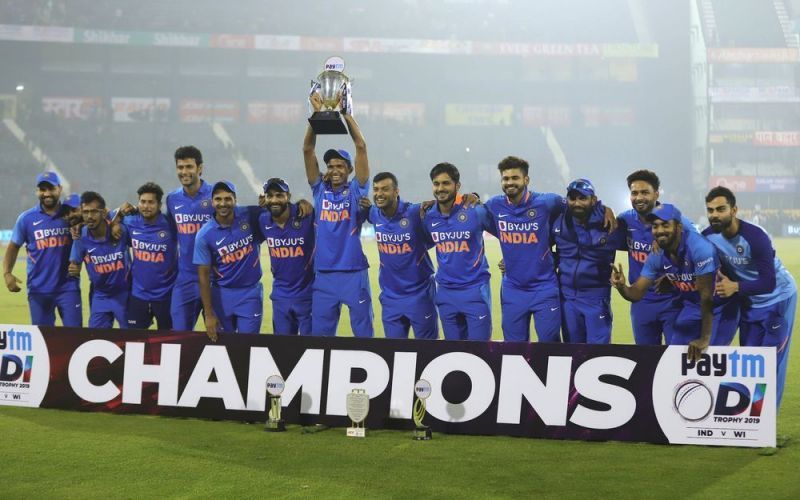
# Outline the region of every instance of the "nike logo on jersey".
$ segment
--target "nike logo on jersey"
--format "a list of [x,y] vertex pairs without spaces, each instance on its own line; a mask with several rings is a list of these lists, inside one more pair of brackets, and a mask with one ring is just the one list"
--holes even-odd
[[558,307],[552,307],[554,308],[550,308],[551,313],[552,312],[558,310]]
[[559,228],[555,228],[554,231],[555,233],[559,233],[561,232]]
[[600,314],[599,319],[603,319],[607,316],[604,315],[601,315]]
[[44,220],[40,220],[32,223],[33,226],[36,226],[42,223],[43,221]]
[[443,222],[436,222],[431,224],[431,227],[436,227],[442,223]]
[[511,214],[500,214],[499,213],[498,218],[504,218],[510,215]]
[[227,237],[223,237],[222,239],[216,241],[215,244],[218,245],[222,243],[226,238]]
[[432,316],[432,314],[427,314],[429,315],[425,315],[424,318],[425,319],[430,319]]
[[255,312],[254,317],[260,317],[261,315],[261,313],[256,313]]
[[137,231],[133,230],[135,231],[132,231],[133,236],[134,235],[139,235],[144,233]]
[[96,250],[96,246],[95,248],[89,249],[88,248],[87,253],[91,253],[90,254],[94,252]]
[[375,227],[381,227],[385,224],[376,224]]
[[178,206],[174,206],[174,210],[178,210],[184,206],[185,205],[176,205]]
[[477,318],[480,320],[481,320],[487,317],[487,315],[482,315]]
[[664,264],[663,269],[666,270],[672,267],[671,265],[665,265]]
[[777,325],[775,325],[770,328],[773,330],[775,330],[780,328],[782,326],[779,324]]
[[264,230],[269,230],[273,228],[275,226],[266,226],[265,225]]
[[367,299],[362,299],[364,300],[359,300],[358,303],[361,304],[365,303]]

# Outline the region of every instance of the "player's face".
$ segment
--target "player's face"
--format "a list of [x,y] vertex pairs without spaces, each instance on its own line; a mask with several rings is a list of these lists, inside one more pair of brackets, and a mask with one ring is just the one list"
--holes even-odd
[[189,187],[195,186],[199,184],[203,168],[202,164],[198,165],[193,157],[186,159],[180,159],[176,160],[176,169],[178,178],[182,186]]
[[660,194],[648,182],[642,181],[633,181],[630,186],[630,197],[631,205],[638,214],[645,215],[649,214],[654,208]]
[[236,199],[234,194],[221,189],[212,194],[212,203],[216,213],[219,217],[224,218],[231,216],[236,204]]
[[577,218],[582,219],[588,216],[596,203],[596,196],[588,196],[575,192],[570,192],[567,198],[568,206],[571,213]]
[[447,173],[441,173],[432,180],[433,190],[433,195],[438,203],[447,203],[454,201],[460,187],[460,183],[455,182]]
[[96,201],[93,201],[89,203],[81,204],[81,214],[84,224],[91,230],[97,229],[104,219],[106,211],[105,209],[100,207],[100,203]]
[[288,209],[290,200],[290,194],[277,189],[269,189],[266,195],[266,199],[267,207],[270,211],[273,217],[276,217],[281,215]]
[[54,186],[46,182],[42,182],[37,188],[37,195],[42,207],[49,210],[55,208],[60,198],[62,188],[59,186]]
[[652,231],[654,238],[660,247],[660,248],[664,249],[672,247],[676,240],[679,233],[680,224],[673,220],[667,221],[663,221],[659,219],[655,219],[652,224]]
[[139,196],[138,209],[141,215],[146,219],[150,219],[156,216],[161,211],[161,204],[154,193],[144,193]]
[[326,176],[330,182],[332,187],[338,187],[346,183],[350,169],[346,161],[339,158],[333,158],[328,162]]
[[717,233],[719,233],[729,228],[736,216],[737,208],[730,206],[726,198],[722,196],[713,199],[709,202],[706,203],[708,221],[713,230]]
[[385,209],[392,206],[397,201],[399,194],[399,190],[392,180],[393,179],[383,179],[383,180],[373,183],[373,200],[376,206],[380,209]]
[[522,169],[518,168],[512,168],[501,171],[501,189],[507,197],[512,198],[518,197],[529,184],[529,177],[525,175]]

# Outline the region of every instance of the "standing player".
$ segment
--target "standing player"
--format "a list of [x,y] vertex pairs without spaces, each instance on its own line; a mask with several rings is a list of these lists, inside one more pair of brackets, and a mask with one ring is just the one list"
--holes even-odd
[[627,301],[636,302],[643,298],[659,276],[664,273],[669,281],[680,291],[681,307],[677,315],[667,319],[674,322],[674,332],[669,340],[669,344],[689,346],[689,358],[695,361],[710,344],[714,319],[713,307],[714,281],[719,264],[714,246],[702,235],[684,228],[680,211],[671,204],[660,204],[646,217],[652,226],[653,235],[661,250],[649,253],[639,276],[633,285],[627,286],[621,264],[612,271],[611,283]]
[[494,232],[494,225],[491,217],[484,206],[466,207],[460,194],[460,174],[457,168],[449,163],[439,163],[433,167],[430,173],[436,203],[426,214],[423,220],[425,230],[436,247],[438,267],[436,274],[437,291],[436,298],[445,340],[490,340],[492,327],[491,310],[490,275],[484,249],[483,231]]
[[55,326],[55,311],[58,310],[63,326],[78,327],[82,326],[82,310],[79,280],[68,275],[69,258],[73,243],[67,218],[70,209],[60,203],[61,185],[58,175],[53,172],[44,172],[35,177],[39,205],[21,213],[16,222],[3,260],[4,278],[7,289],[14,293],[19,292],[21,282],[13,273],[20,247],[26,244],[27,260],[27,289],[31,324],[43,326]]
[[315,249],[314,226],[314,217],[301,217],[297,204],[291,203],[291,193],[286,182],[278,178],[271,178],[263,185],[267,210],[259,215],[259,229],[269,250],[273,280],[273,286],[270,298],[272,302],[273,334],[310,335],[312,331],[312,289],[314,278],[313,262]]
[[133,249],[132,275],[132,289],[128,304],[128,323],[131,328],[148,329],[155,317],[159,330],[170,330],[172,326],[172,319],[170,310],[172,290],[177,276],[177,240],[171,223],[161,211],[163,194],[162,187],[149,181],[138,189],[138,214],[126,216],[122,221],[127,230],[129,246]]
[[737,208],[735,194],[725,187],[714,187],[705,198],[710,227],[703,232],[719,251],[723,269],[716,284],[716,295],[723,297],[741,296],[740,344],[746,346],[763,346],[776,347],[777,376],[777,402],[779,406],[782,397],[797,300],[796,282],[777,256],[769,235],[760,227],[737,218]]
[[199,289],[202,298],[207,335],[215,342],[219,332],[256,334],[260,332],[263,310],[263,289],[260,280],[262,275],[259,256],[260,234],[257,230],[260,209],[256,207],[237,207],[236,202],[236,189],[230,181],[220,181],[213,185],[212,194],[215,215],[197,233],[193,262],[198,268]]
[[203,160],[201,152],[195,146],[182,146],[176,150],[174,156],[178,178],[182,186],[168,194],[166,200],[167,215],[170,220],[174,221],[178,244],[178,271],[171,299],[171,315],[174,329],[180,331],[193,331],[203,305],[198,284],[197,266],[192,263],[196,233],[210,218],[214,211],[211,201],[211,186],[201,179],[203,171]]
[[[317,250],[314,261],[315,271],[312,307],[312,335],[336,336],[342,303],[348,306],[352,331],[358,337],[373,337],[371,292],[368,273],[368,263],[362,249],[360,234],[363,221],[358,216],[360,198],[368,194],[369,168],[366,142],[355,119],[348,112],[343,114],[356,149],[355,166],[346,150],[328,149],[322,158],[328,169],[323,179],[315,152],[316,134],[308,125],[303,146],[305,172],[314,196]],[[322,104],[320,95],[315,91],[311,96],[311,103],[315,111],[320,111]],[[349,183],[348,178],[352,171],[355,175]]]
[[81,231],[81,236],[73,245],[70,257],[69,273],[77,278],[80,274],[81,262],[85,262],[87,271],[92,287],[89,324],[89,328],[111,328],[115,318],[120,328],[128,328],[127,305],[130,287],[129,274],[131,269],[129,252],[127,246],[127,231],[123,226],[121,239],[114,239],[111,234],[110,224],[106,220],[107,213],[105,200],[96,192],[86,191],[81,196],[81,209],[84,225]]
[[432,262],[427,251],[430,247],[420,216],[420,205],[401,200],[396,177],[392,173],[382,172],[373,177],[373,194],[375,205],[370,208],[368,220],[374,225],[380,260],[379,280],[381,288],[380,298],[385,337],[390,338],[408,338],[409,330],[413,326],[415,339],[436,339],[438,335],[438,316],[435,304],[436,289]]
[[557,217],[552,228],[556,251],[563,317],[563,334],[565,342],[580,343],[611,343],[612,313],[610,301],[610,282],[611,268],[623,233],[619,231],[608,232],[605,228],[604,208],[597,199],[593,185],[587,179],[579,179],[569,184],[567,191],[568,210]]

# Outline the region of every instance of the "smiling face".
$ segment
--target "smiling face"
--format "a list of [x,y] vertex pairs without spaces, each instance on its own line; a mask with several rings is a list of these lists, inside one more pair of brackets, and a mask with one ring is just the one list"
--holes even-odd
[[515,199],[521,195],[526,187],[529,185],[529,177],[525,174],[521,168],[509,168],[501,171],[501,188],[505,195],[510,199]]
[[457,194],[460,187],[460,182],[456,182],[446,173],[441,173],[432,179],[433,194],[437,202],[442,204],[446,204],[455,200]]
[[229,217],[232,215],[236,202],[236,198],[234,194],[224,189],[219,189],[212,194],[212,203],[217,216],[224,219]]
[[713,230],[717,233],[727,230],[732,224],[737,212],[737,207],[731,207],[727,200],[724,196],[719,196],[706,203],[707,215],[709,223]]
[[595,196],[587,196],[575,191],[573,191],[568,194],[567,199],[568,207],[573,216],[582,220],[587,218],[596,204],[597,200]]
[[348,176],[350,172],[350,168],[347,162],[340,158],[332,158],[327,164],[327,170],[326,175],[332,187],[336,188],[344,185],[347,181]]
[[279,217],[289,208],[290,198],[290,194],[279,189],[270,188],[266,194],[266,199],[267,207],[274,218],[275,217]]
[[373,200],[377,208],[384,210],[393,206],[396,204],[399,196],[399,189],[394,183],[392,179],[388,178],[373,183]]
[[37,196],[43,208],[47,210],[53,210],[57,205],[61,196],[62,188],[59,186],[54,186],[47,182],[41,182],[37,188]]
[[654,219],[652,223],[652,232],[655,240],[661,249],[674,249],[676,246],[678,236],[683,226],[678,222],[673,220],[665,221],[658,219]]
[[199,186],[203,168],[202,164],[197,165],[195,158],[177,159],[176,162],[176,170],[179,181],[184,188],[191,188]]
[[650,213],[656,205],[659,195],[658,191],[655,190],[652,185],[644,181],[638,180],[632,182],[630,186],[630,199],[632,207],[639,215],[644,216]]

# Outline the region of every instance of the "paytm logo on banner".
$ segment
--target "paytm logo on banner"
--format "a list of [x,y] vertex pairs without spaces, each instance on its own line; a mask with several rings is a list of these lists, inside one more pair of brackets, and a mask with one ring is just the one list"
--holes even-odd
[[38,406],[43,398],[47,387],[49,376],[49,359],[44,339],[36,326],[18,325],[0,325],[0,404],[19,406]]
[[764,348],[712,347],[696,361],[688,359],[685,346],[670,346],[662,357],[657,368],[653,388],[653,399],[657,418],[665,434],[672,443],[710,444],[724,444],[742,446],[775,446],[775,427],[776,411],[775,388],[775,350]]

